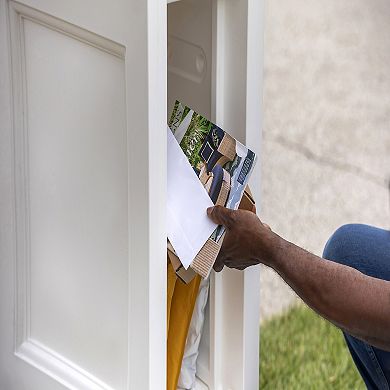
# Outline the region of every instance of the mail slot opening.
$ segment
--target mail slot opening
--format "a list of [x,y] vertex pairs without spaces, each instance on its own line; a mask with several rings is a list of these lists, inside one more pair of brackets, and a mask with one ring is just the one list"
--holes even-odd
[[[167,121],[173,109],[175,101],[178,100],[192,108],[199,113],[212,120],[214,119],[212,96],[213,52],[212,42],[213,42],[212,30],[213,12],[213,0],[182,0],[168,4],[167,17],[167,67],[168,71],[167,78]],[[197,362],[196,374],[199,388],[212,388],[210,364],[210,315],[209,304],[207,304],[203,329]],[[204,153],[212,153],[205,149]],[[211,275],[211,284],[213,279]]]

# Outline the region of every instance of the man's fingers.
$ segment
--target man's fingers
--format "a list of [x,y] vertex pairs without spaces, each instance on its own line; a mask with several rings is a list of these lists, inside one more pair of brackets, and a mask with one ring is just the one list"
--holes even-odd
[[218,259],[217,259],[214,264],[213,267],[214,271],[218,272],[222,271],[223,267],[224,269],[224,264],[222,260]]
[[207,209],[207,213],[213,222],[219,225],[223,225],[228,228],[230,228],[233,224],[233,215],[235,211],[232,210],[218,205],[218,206],[211,207]]
[[214,263],[213,268],[216,272],[221,272],[224,267],[224,260],[223,249],[220,249],[220,250],[216,259]]

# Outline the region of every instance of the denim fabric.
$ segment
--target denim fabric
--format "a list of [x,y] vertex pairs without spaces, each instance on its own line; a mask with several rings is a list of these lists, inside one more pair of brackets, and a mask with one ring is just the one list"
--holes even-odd
[[[324,258],[342,264],[350,266],[358,270],[367,275],[377,278],[390,281],[390,231],[388,231],[370,226],[358,224],[350,224],[340,227],[330,238],[325,247],[323,255]],[[380,389],[389,390],[390,378],[390,353],[379,349],[361,341],[344,332],[345,339],[354,361],[368,389]]]

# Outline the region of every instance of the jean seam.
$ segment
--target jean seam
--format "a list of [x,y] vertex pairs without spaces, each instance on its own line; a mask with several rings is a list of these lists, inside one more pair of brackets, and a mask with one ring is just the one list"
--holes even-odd
[[390,390],[389,387],[389,383],[381,367],[374,350],[372,346],[365,343],[363,343],[374,365],[376,371],[381,381],[384,386],[383,390]]

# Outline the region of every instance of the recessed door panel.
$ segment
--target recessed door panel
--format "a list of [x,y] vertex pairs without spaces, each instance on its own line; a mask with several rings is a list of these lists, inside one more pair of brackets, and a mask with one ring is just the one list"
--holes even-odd
[[[153,206],[164,211],[165,165],[160,163],[165,159],[165,76],[158,80],[158,73],[166,69],[164,45],[159,44],[148,54],[149,17],[165,20],[165,4],[156,1],[152,12],[144,0],[118,0],[114,5],[108,1],[73,1],[31,0],[20,2],[0,0],[0,117],[1,129],[0,178],[2,197],[0,204],[1,225],[0,322],[0,389],[95,389],[160,388],[165,381],[165,313],[164,308],[166,260],[163,249],[166,243],[163,211],[156,213],[148,201],[155,199]],[[153,110],[153,120],[149,116],[149,106],[157,96],[162,108]],[[165,23],[159,23],[156,29],[166,35]],[[162,189],[158,192],[149,190],[149,185]],[[153,85],[153,96],[147,91]],[[148,144],[153,137],[155,144]]]
[[[29,213],[29,235],[30,239],[28,275],[30,279],[30,337],[45,345],[83,367],[116,388],[124,388],[126,379],[127,327],[127,261],[128,257],[127,238],[127,166],[124,73],[124,58],[29,20],[23,22],[26,96],[26,169],[28,177],[28,201],[26,207]],[[108,355],[117,357],[108,361],[104,358]]]

